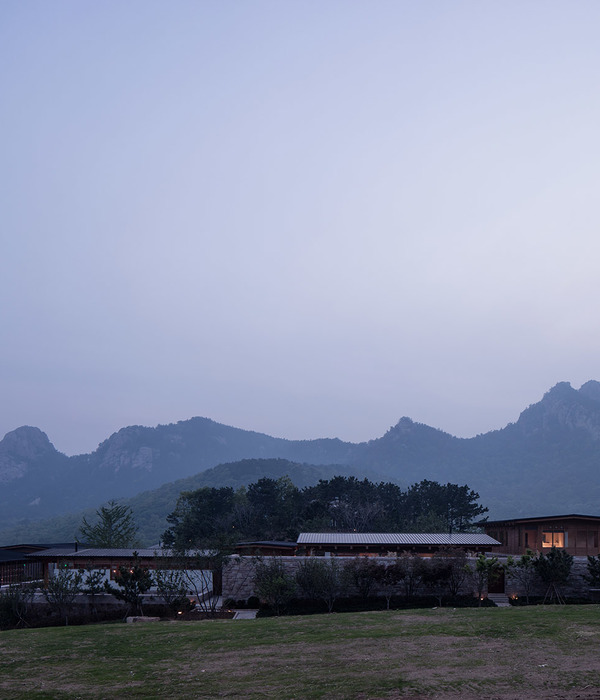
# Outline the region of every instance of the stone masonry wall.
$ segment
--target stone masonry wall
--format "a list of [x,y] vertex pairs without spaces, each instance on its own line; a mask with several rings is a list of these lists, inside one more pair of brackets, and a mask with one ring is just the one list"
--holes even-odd
[[[245,600],[255,595],[254,580],[256,557],[235,556],[229,561],[223,572],[223,599]],[[560,590],[561,594],[567,597],[590,597],[590,587],[583,577],[587,574],[587,557],[575,557],[569,583]],[[293,577],[301,564],[307,557],[289,557],[279,557],[288,574]],[[522,596],[525,592],[515,579],[507,574],[505,584],[505,592],[509,595],[517,595]],[[537,582],[530,593],[535,596],[544,596],[548,589],[542,582]],[[473,582],[467,579],[463,585],[461,592],[464,595],[476,595]],[[351,561],[352,557],[336,557],[335,560],[342,565]],[[386,557],[373,559],[382,565],[391,560]],[[471,557],[466,561],[474,568],[475,558]],[[507,560],[501,557],[501,561]],[[398,592],[401,593],[401,585]]]
[[[566,585],[560,587],[560,594],[565,597],[581,597],[586,598],[590,597],[590,585],[584,578],[587,574],[587,557],[574,557],[571,571],[569,579]],[[505,592],[509,595],[517,595],[521,596],[525,594],[525,590],[514,577],[507,575],[505,583]],[[545,596],[548,590],[547,585],[536,579],[531,591],[531,595],[536,596]],[[500,561],[505,561],[506,557],[499,557]]]
[[[231,598],[235,600],[246,600],[250,597],[256,595],[254,584],[255,566],[257,559],[253,557],[233,557],[223,571],[223,599]],[[278,557],[289,576],[294,577],[299,567],[308,558],[303,556],[295,557]],[[318,557],[323,561],[334,561],[343,566],[355,558],[347,556],[330,558],[326,557]],[[373,560],[382,565],[393,562],[395,558],[379,557]],[[471,594],[472,586],[466,581],[462,594]],[[402,583],[398,587],[398,593],[402,594]],[[348,594],[353,595],[356,591],[350,589]],[[262,557],[263,562],[269,557]]]

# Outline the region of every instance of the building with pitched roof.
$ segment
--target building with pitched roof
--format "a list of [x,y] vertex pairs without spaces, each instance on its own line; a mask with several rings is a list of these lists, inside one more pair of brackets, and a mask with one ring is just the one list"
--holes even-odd
[[553,547],[566,550],[572,556],[595,556],[600,554],[599,540],[600,524],[600,517],[580,514],[517,518],[491,521],[483,523],[486,534],[502,543],[496,551],[503,554],[524,554],[527,550],[542,552]]
[[335,556],[353,556],[364,555],[377,556],[394,555],[407,552],[425,556],[431,556],[441,549],[458,549],[474,553],[494,551],[501,543],[489,535],[473,533],[354,533],[301,533],[297,540],[296,554],[310,556],[316,555]]

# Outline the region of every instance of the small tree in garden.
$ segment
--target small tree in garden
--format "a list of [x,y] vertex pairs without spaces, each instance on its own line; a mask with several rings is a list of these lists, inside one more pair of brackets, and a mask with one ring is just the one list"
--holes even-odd
[[158,595],[163,599],[166,606],[174,613],[183,611],[190,608],[190,604],[186,595],[188,588],[185,578],[185,571],[174,569],[159,569],[154,572]]
[[7,628],[29,626],[27,619],[28,613],[35,594],[37,586],[34,584],[11,584],[9,587],[0,593],[0,629]]
[[463,585],[469,573],[466,553],[462,550],[458,550],[450,548],[442,548],[435,553],[433,558],[437,560],[441,560],[448,564],[448,571],[447,586],[450,597],[455,598],[460,594]]
[[422,583],[428,591],[438,599],[439,606],[442,606],[443,599],[448,587],[448,581],[452,572],[452,564],[446,559],[433,557],[423,561],[423,567],[421,577]]
[[[234,546],[231,532],[221,533],[217,530],[205,534],[218,519],[214,514],[221,508],[225,508],[229,498],[228,494],[233,498],[233,490],[228,488],[217,489],[217,497],[211,500],[211,507],[203,510],[188,502],[188,495],[191,499],[192,493],[184,494],[178,502],[178,511],[166,518],[175,525],[164,533],[164,546],[172,547],[172,569],[181,569],[186,590],[196,598],[198,609],[208,616],[215,616],[219,609],[220,596],[214,593],[214,588],[230,559]],[[205,502],[203,495],[211,489],[200,489],[196,494],[201,504]],[[192,520],[187,519],[193,515]]]
[[82,587],[81,592],[89,597],[92,614],[97,616],[96,597],[105,591],[104,571],[88,568],[85,573],[82,583]]
[[530,603],[530,596],[538,576],[534,562],[535,558],[532,551],[527,548],[526,553],[516,560],[510,557],[507,559],[507,566],[510,571],[511,578],[517,581],[520,587],[525,593],[527,605]]
[[402,562],[396,558],[388,563],[387,561],[378,566],[377,577],[377,589],[382,593],[386,600],[386,607],[389,611],[391,598],[398,592],[398,587],[400,583],[404,578],[406,574],[405,568]]
[[143,595],[152,587],[152,577],[148,569],[140,566],[137,555],[131,567],[125,566],[120,566],[115,581],[119,587],[117,589],[106,581],[104,589],[118,599],[127,603],[128,607],[128,612],[133,611],[137,615],[143,615]]
[[573,563],[573,556],[569,555],[565,550],[552,547],[547,554],[540,553],[534,561],[534,566],[539,577],[547,585],[547,591],[544,600],[544,604],[547,600],[551,602],[556,599],[557,602],[564,603],[561,591],[562,586],[568,581]]
[[497,557],[488,558],[482,553],[477,556],[474,568],[469,567],[469,572],[472,577],[478,596],[478,604],[480,607],[483,597],[483,593],[491,583],[492,583],[501,575],[502,567]]
[[362,598],[367,599],[372,593],[378,582],[379,573],[382,568],[378,562],[372,558],[368,557],[357,557],[348,562],[344,567],[344,574],[349,582],[357,589],[358,593]]
[[328,559],[308,557],[300,565],[296,574],[296,583],[308,598],[323,600],[327,606],[328,612],[332,612],[335,601],[339,598],[343,589],[342,573],[339,565],[335,558]]
[[406,601],[409,602],[417,592],[421,584],[424,570],[424,559],[418,556],[405,553],[398,558],[398,566],[404,570],[404,575],[401,580],[401,585],[403,588]]
[[195,596],[199,609],[208,616],[213,616],[217,614],[219,605],[219,596],[214,594],[214,585],[215,575],[219,576],[232,556],[227,553],[229,548],[226,542],[221,541],[220,538],[214,538],[211,542],[207,542],[202,549],[178,550],[178,559],[183,575],[183,581],[191,593]]
[[267,561],[257,560],[255,566],[254,584],[256,593],[261,599],[266,601],[275,611],[277,616],[294,596],[296,592],[296,584],[293,577],[287,572],[283,563],[280,558],[274,557]]
[[68,626],[68,616],[76,596],[82,589],[82,572],[61,568],[54,575],[49,578],[47,585],[43,590],[44,597],[52,609],[56,611],[65,622]]
[[584,575],[584,579],[593,587],[600,587],[600,554],[596,556],[587,556],[587,575]]
[[320,559],[311,557],[302,560],[296,572],[295,580],[304,596],[309,599],[314,600],[318,598],[319,594],[320,581],[323,576],[323,569],[325,562]]

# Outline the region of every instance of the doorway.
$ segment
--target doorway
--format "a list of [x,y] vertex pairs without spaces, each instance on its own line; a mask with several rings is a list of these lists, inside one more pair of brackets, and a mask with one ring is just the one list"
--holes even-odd
[[500,569],[496,575],[488,582],[488,593],[505,593],[505,573],[503,569]]

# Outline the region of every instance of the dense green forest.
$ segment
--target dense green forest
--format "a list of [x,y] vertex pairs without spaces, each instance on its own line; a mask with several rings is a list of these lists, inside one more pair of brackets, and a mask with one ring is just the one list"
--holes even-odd
[[427,532],[463,531],[472,529],[487,509],[478,503],[479,495],[466,485],[445,484],[424,480],[404,490],[394,483],[374,483],[366,479],[360,480],[354,477],[336,476],[328,480],[321,480],[315,485],[298,488],[287,476],[276,479],[264,478],[236,490],[231,487],[206,487],[182,493],[175,509],[167,518],[170,525],[163,537],[165,543],[182,549],[204,545],[208,542],[228,540],[232,543],[247,540],[296,540],[300,531]]

